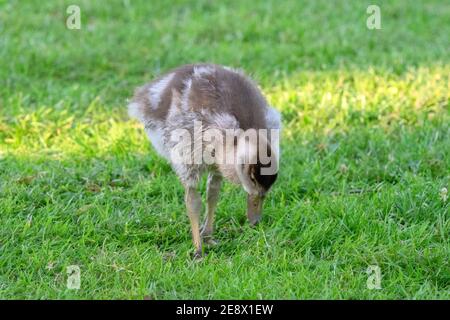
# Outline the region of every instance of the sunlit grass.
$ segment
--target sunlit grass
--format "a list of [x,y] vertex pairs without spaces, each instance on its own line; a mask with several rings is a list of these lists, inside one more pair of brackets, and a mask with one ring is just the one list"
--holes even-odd
[[[450,279],[449,254],[450,216],[441,189],[449,187],[450,149],[450,86],[448,5],[438,1],[382,3],[383,30],[371,32],[365,28],[365,1],[339,1],[332,7],[328,1],[246,2],[175,1],[170,5],[164,2],[114,1],[107,5],[81,0],[84,29],[70,32],[64,26],[66,1],[44,2],[10,1],[0,11],[0,20],[5,22],[0,45],[0,131],[0,298],[353,298],[449,298]],[[279,180],[266,202],[263,223],[254,230],[246,224],[244,191],[226,183],[217,212],[217,237],[220,242],[202,262],[193,262],[189,226],[183,203],[183,189],[167,163],[155,154],[139,124],[127,118],[125,105],[135,86],[176,65],[203,60],[240,67],[253,75],[271,103],[283,113],[282,165]],[[66,266],[75,264],[81,266],[81,290],[75,291],[66,289]],[[367,266],[378,265],[382,273],[382,290],[367,289]]]
[[[447,123],[449,118],[448,103],[450,96],[450,69],[447,65],[442,67],[413,69],[402,75],[391,75],[370,70],[360,71],[305,72],[280,80],[280,84],[272,87],[262,87],[270,103],[283,113],[284,127],[283,133],[286,140],[300,135],[304,137],[344,134],[356,129],[378,128],[388,132],[403,126],[421,127],[429,123]],[[25,155],[32,153],[55,154],[65,157],[76,155],[83,155],[87,157],[125,154],[136,151],[147,152],[151,151],[144,134],[136,129],[139,125],[128,120],[123,106],[110,107],[102,102],[100,98],[96,98],[83,110],[74,112],[62,101],[53,106],[43,106],[29,112],[23,106],[2,123],[3,146],[12,154]],[[11,103],[26,105],[26,97],[10,98]]]

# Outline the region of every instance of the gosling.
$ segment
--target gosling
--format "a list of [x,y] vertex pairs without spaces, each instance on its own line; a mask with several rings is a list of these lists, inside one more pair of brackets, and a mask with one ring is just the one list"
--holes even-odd
[[[212,64],[192,64],[179,67],[136,89],[128,107],[129,115],[142,123],[155,150],[170,163],[185,188],[185,203],[192,230],[192,236],[195,249],[194,257],[198,258],[202,256],[202,242],[215,243],[212,237],[214,226],[215,211],[223,178],[231,182],[242,186],[247,194],[247,216],[251,225],[257,224],[261,219],[263,199],[277,178],[279,163],[279,131],[281,127],[280,113],[270,106],[254,82],[241,71],[226,67]],[[200,228],[200,219],[202,207],[201,196],[197,189],[202,174],[208,172],[207,187],[206,219]]]

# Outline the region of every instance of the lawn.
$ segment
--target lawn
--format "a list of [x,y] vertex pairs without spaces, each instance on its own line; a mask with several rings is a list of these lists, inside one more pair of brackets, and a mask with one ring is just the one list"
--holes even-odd
[[[445,1],[327,1],[143,1],[62,1],[0,0],[0,299],[26,298],[41,299],[175,299],[179,298],[232,299],[450,299],[450,221],[448,193],[450,182],[450,4]],[[208,249],[205,259],[193,262],[190,228],[183,201],[183,188],[167,163],[156,155],[139,124],[127,117],[126,102],[136,87],[178,64],[205,61],[242,68],[259,83],[269,102],[283,114],[281,169],[278,180],[266,201],[262,223],[252,229],[245,218],[246,200],[243,190],[225,183],[217,211],[216,236],[220,245]],[[76,3],[81,9],[81,30],[71,30],[66,27],[66,7]],[[369,30],[366,26],[368,4],[377,4],[381,10],[381,30]],[[82,273],[79,291],[66,287],[69,265],[77,265]],[[367,268],[380,270],[380,287],[368,286],[374,278]]]

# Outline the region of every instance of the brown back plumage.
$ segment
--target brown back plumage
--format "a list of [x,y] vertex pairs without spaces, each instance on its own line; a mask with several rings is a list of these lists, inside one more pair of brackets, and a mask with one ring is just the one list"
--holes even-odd
[[[150,83],[143,86],[137,89],[132,100],[144,106],[143,111],[148,118],[158,121],[165,121],[169,112],[175,92],[181,95],[185,92],[189,83],[190,86],[188,101],[192,111],[199,111],[206,110],[216,113],[227,113],[235,117],[238,121],[240,128],[245,130],[251,128],[267,128],[265,117],[265,108],[267,103],[254,82],[241,73],[218,65],[210,64],[193,64],[182,66],[167,72]],[[167,85],[161,93],[158,105],[153,106],[149,98],[149,90],[169,75],[173,75]],[[196,76],[196,70],[202,70],[200,69],[209,70],[200,76]]]

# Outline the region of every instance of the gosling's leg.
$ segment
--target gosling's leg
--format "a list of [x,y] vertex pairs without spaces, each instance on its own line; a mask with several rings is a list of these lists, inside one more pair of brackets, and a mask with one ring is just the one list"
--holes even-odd
[[204,239],[204,240],[210,244],[215,244],[215,242],[212,238],[212,234],[214,229],[214,219],[221,186],[222,178],[220,175],[212,173],[208,174],[207,187],[207,195],[206,218],[204,224],[202,228],[201,235]]
[[200,258],[202,255],[202,245],[200,236],[199,223],[200,216],[201,210],[201,197],[199,193],[195,188],[191,187],[186,187],[185,192],[185,199],[187,211],[190,221],[191,225],[193,242],[195,247],[195,251],[194,258]]

